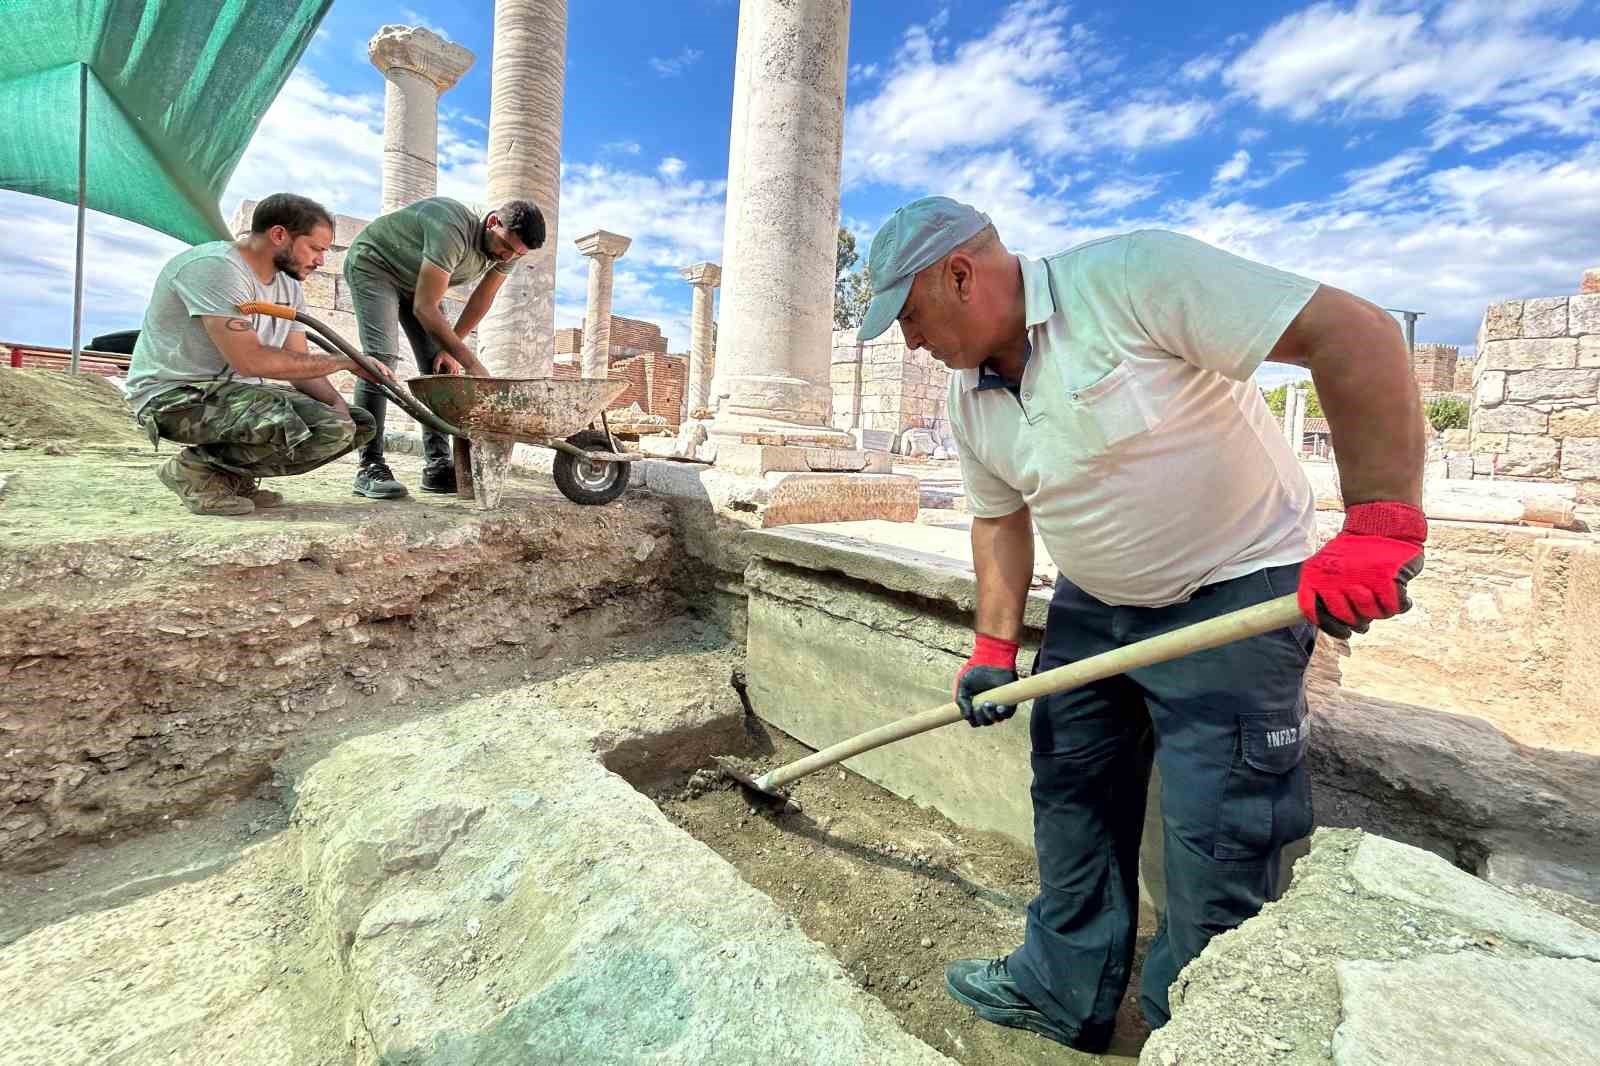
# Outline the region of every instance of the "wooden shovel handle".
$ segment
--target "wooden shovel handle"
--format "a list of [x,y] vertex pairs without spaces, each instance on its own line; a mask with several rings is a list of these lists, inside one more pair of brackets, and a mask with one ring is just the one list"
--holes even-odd
[[294,321],[297,317],[297,313],[294,309],[287,306],[265,301],[252,301],[238,305],[242,313],[249,315],[257,314]]
[[[1290,594],[1210,619],[1003,685],[975,697],[975,701],[1015,704],[1072,689],[1088,683],[1294,625],[1303,620],[1295,594]],[[962,720],[958,706],[952,702],[857,735],[757,778],[760,789],[776,790],[804,776],[875,748]]]

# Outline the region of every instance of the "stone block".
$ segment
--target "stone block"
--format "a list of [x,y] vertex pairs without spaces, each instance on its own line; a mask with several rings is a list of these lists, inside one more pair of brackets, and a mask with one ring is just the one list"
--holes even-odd
[[1474,413],[1471,426],[1476,433],[1489,433],[1542,434],[1548,431],[1550,415],[1533,408],[1515,405],[1506,405],[1495,408],[1480,410]]
[[342,276],[337,279],[335,305],[338,310],[350,312],[355,311],[352,295],[347,284]]
[[1479,375],[1476,386],[1476,403],[1483,407],[1491,407],[1499,404],[1505,400],[1507,374],[1503,371],[1488,371]]
[[1507,434],[1501,433],[1495,434],[1485,433],[1483,434],[1475,434],[1472,439],[1471,450],[1476,454],[1498,453],[1506,450],[1509,442]]
[[1568,333],[1573,336],[1600,334],[1600,292],[1589,294],[1579,294],[1568,299]]
[[1600,438],[1600,408],[1557,411],[1550,415],[1548,433],[1557,438]]
[[1600,368],[1600,335],[1588,335],[1579,339],[1578,367],[1586,369]]
[[1501,475],[1524,477],[1551,477],[1557,475],[1560,452],[1560,442],[1547,436],[1522,434],[1507,434],[1507,446],[1499,457],[1498,471]]
[[873,452],[850,449],[809,446],[783,446],[719,442],[716,463],[718,469],[736,474],[758,476],[776,472],[810,472],[886,474],[892,470],[892,457],[886,452]]
[[1525,300],[1523,305],[1520,333],[1522,338],[1544,338],[1565,336],[1568,331],[1568,297],[1555,297]]
[[917,517],[919,498],[917,479],[905,475],[861,473],[783,473],[768,475],[770,495],[761,515],[762,529],[794,524],[827,523],[874,520],[914,524]]
[[1512,300],[1488,305],[1482,325],[1482,341],[1479,346],[1481,352],[1484,342],[1517,338],[1521,336],[1521,321],[1523,313],[1523,300]]
[[1472,478],[1474,473],[1474,458],[1470,455],[1451,456],[1446,462],[1446,477],[1453,480]]
[[1600,391],[1600,369],[1562,370],[1526,370],[1512,375],[1508,379],[1507,399],[1511,402],[1529,402],[1572,399],[1594,400]]
[[336,248],[343,250],[348,248],[356,237],[368,225],[370,220],[340,214],[335,216],[336,227],[334,244]]
[[336,308],[335,285],[335,275],[324,270],[319,270],[307,276],[302,283],[303,298],[308,308],[315,314],[317,309],[331,310]]
[[1600,438],[1590,437],[1572,437],[1564,440],[1561,444],[1560,475],[1569,480],[1583,480],[1600,479]]
[[1576,366],[1578,343],[1575,338],[1559,337],[1491,342],[1485,347],[1490,369],[1512,371],[1539,369],[1569,369]]

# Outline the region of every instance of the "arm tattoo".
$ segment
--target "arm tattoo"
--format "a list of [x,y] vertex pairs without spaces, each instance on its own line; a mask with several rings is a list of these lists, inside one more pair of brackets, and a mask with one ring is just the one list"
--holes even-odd
[[254,327],[248,319],[240,318],[228,318],[225,323],[225,327],[232,332],[252,332]]

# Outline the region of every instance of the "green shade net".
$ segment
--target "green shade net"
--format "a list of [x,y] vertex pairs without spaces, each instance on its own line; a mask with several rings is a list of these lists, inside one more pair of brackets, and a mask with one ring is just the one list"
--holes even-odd
[[229,237],[217,201],[262,117],[304,51],[333,0],[0,0],[0,187],[74,204],[78,203],[80,68],[88,64],[86,205],[193,243]]

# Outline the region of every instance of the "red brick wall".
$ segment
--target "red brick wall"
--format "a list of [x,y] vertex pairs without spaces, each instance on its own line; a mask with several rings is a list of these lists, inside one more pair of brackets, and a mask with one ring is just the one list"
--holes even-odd
[[[7,367],[67,370],[71,362],[70,349],[5,344],[0,346],[0,363]],[[99,353],[84,349],[80,354],[79,372],[97,374],[108,377],[126,376],[130,357],[112,353]]]

